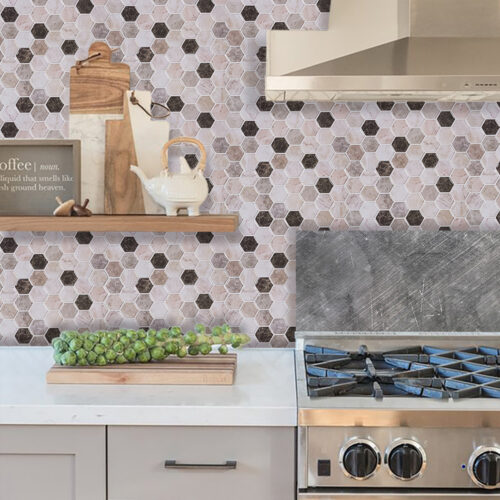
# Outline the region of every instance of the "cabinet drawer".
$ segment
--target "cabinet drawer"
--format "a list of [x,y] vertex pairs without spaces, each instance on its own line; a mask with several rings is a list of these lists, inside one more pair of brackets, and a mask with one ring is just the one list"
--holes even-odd
[[[108,432],[108,500],[235,500],[293,500],[295,493],[295,432],[294,428],[238,427],[109,427]],[[169,468],[164,466],[169,460]]]

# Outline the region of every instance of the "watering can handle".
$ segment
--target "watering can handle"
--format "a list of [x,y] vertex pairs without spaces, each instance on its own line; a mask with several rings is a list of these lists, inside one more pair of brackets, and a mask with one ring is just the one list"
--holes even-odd
[[164,170],[168,173],[168,149],[172,144],[179,143],[192,143],[198,146],[201,153],[201,157],[197,166],[198,170],[203,171],[206,165],[206,152],[205,148],[201,142],[197,139],[188,137],[178,137],[168,141],[162,148],[162,162]]

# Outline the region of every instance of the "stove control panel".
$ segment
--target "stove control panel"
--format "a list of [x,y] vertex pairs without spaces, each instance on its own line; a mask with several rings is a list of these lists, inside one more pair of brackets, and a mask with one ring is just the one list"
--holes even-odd
[[400,480],[408,481],[416,478],[423,474],[426,464],[426,458],[424,450],[416,441],[410,440],[398,439],[391,444],[387,450],[385,456],[385,462],[392,476]]
[[307,428],[307,447],[298,451],[304,453],[307,474],[303,482],[307,488],[383,488],[408,489],[429,488],[433,489],[448,488],[474,490],[494,490],[500,494],[500,429],[479,427],[450,428],[370,427],[355,426],[335,427],[312,426]]
[[471,478],[478,486],[488,489],[495,489],[500,483],[500,449],[493,447],[478,447],[470,457],[468,467],[468,471]]
[[348,441],[345,446],[341,449],[339,457],[339,464],[345,475],[351,478],[359,480],[364,480],[369,478],[374,474],[381,465],[381,455],[376,445],[370,440],[355,438]]

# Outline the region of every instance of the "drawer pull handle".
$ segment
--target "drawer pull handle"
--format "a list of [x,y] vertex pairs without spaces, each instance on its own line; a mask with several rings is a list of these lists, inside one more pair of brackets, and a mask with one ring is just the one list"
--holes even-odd
[[165,469],[182,469],[205,470],[232,470],[236,469],[237,465],[237,461],[232,460],[228,460],[224,463],[220,464],[198,464],[178,463],[174,460],[166,460],[164,465]]

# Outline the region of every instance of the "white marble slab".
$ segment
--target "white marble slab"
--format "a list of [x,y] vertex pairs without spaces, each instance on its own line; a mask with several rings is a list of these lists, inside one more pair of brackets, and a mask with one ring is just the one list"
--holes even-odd
[[123,119],[123,115],[119,114],[70,114],[69,124],[70,134],[70,138],[81,140],[81,201],[88,197],[90,201],[89,207],[94,213],[99,214],[104,213],[105,158],[106,128],[106,120],[114,120]]
[[231,386],[132,386],[46,385],[45,375],[52,363],[50,347],[0,347],[0,424],[150,425],[235,426],[295,426],[297,421],[294,357],[294,351],[290,349],[244,349],[238,352],[238,363],[235,384]]

